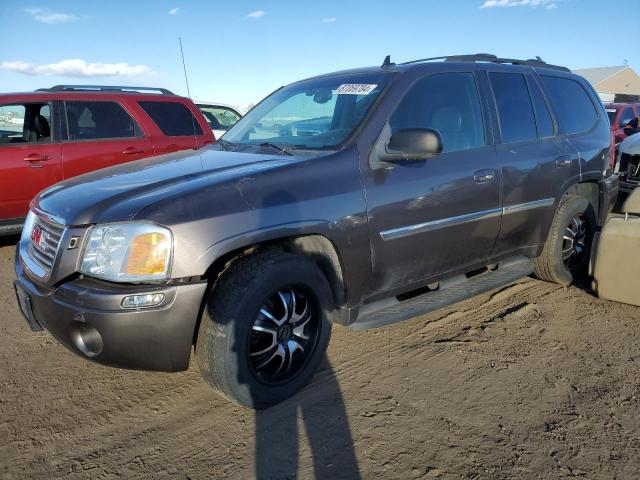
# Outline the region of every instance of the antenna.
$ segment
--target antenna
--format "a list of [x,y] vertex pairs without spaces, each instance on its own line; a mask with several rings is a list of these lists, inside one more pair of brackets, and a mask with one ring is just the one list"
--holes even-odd
[[179,37],[179,41],[181,56],[183,67],[188,97],[191,98],[188,79],[185,61],[184,57],[183,48],[182,44],[181,37]]
[[[181,56],[183,67],[188,97],[190,100],[191,98],[185,61],[184,58],[183,48],[182,44],[181,37],[179,37],[179,41]],[[198,141],[195,122],[196,122],[193,112],[191,112],[193,130],[194,140],[194,149],[198,149]]]

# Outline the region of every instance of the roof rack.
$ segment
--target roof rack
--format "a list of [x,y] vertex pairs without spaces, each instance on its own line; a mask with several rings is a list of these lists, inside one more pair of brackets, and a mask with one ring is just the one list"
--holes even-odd
[[57,92],[57,91],[98,92],[134,92],[151,93],[153,92],[165,95],[174,95],[174,93],[164,88],[148,87],[124,86],[87,85],[56,85],[49,88],[41,88],[36,91]]
[[504,58],[500,58],[495,55],[483,53],[478,54],[462,55],[446,56],[420,59],[402,63],[401,65],[406,65],[439,60],[451,62],[485,62],[518,65],[545,68],[558,70],[566,72],[571,72],[568,68],[561,66],[554,65],[546,63],[539,57],[532,59],[525,60]]

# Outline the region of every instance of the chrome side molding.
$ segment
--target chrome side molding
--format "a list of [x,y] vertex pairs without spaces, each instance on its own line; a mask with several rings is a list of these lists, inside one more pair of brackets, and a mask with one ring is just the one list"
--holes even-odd
[[385,241],[393,240],[420,233],[423,233],[447,227],[498,217],[504,215],[512,214],[539,208],[551,207],[555,202],[555,198],[548,198],[499,208],[495,208],[447,218],[381,231],[380,236]]

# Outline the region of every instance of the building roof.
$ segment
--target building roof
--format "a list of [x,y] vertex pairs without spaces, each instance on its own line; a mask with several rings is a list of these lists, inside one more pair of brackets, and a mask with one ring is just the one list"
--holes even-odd
[[607,79],[612,77],[630,67],[626,66],[614,66],[612,67],[604,67],[585,69],[573,70],[573,74],[574,73],[583,77],[588,81],[595,87],[597,88],[597,85]]

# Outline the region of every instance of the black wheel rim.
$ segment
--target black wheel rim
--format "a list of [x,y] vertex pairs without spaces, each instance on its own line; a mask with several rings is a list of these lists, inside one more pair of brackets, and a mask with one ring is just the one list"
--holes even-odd
[[313,354],[318,340],[321,324],[319,310],[315,298],[301,288],[291,287],[279,290],[264,302],[251,326],[248,344],[248,356],[252,373],[256,379],[265,384],[281,384],[290,380],[302,371]]
[[588,224],[582,213],[574,216],[565,231],[563,238],[562,255],[565,266],[570,270],[575,270],[581,267],[584,263],[587,253]]

